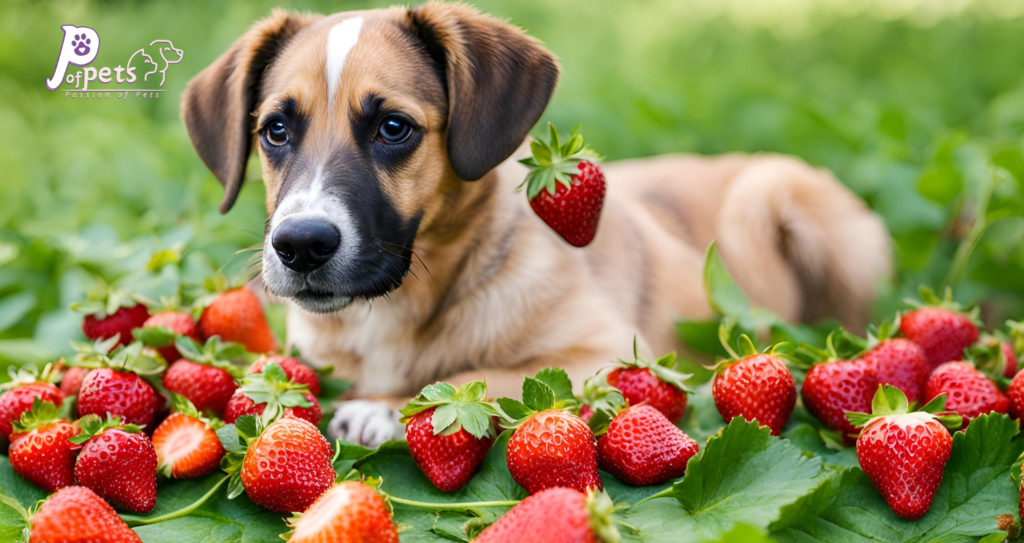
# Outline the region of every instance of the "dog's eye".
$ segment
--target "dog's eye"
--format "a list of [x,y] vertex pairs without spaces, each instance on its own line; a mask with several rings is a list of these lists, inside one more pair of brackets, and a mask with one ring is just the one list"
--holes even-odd
[[384,118],[379,126],[377,139],[382,142],[391,145],[403,143],[409,138],[412,133],[412,126],[410,122],[403,118],[395,115],[389,115]]
[[269,143],[275,146],[280,146],[286,144],[289,139],[288,130],[284,123],[280,121],[276,121],[269,124],[266,129],[266,138]]

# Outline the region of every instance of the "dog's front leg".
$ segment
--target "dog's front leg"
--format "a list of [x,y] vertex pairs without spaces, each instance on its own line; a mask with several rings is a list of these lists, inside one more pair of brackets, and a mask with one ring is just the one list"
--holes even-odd
[[374,397],[348,400],[341,403],[334,413],[328,427],[328,435],[332,440],[339,439],[375,448],[387,441],[404,439],[404,425],[399,422],[399,410],[407,404],[410,398],[387,397]]

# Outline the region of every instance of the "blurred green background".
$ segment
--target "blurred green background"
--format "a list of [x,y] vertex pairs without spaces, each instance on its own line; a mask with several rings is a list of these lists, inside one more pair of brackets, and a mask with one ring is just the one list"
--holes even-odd
[[[899,271],[892,285],[883,285],[878,315],[887,315],[922,283],[937,285],[951,278],[960,300],[982,302],[990,326],[1024,313],[1024,65],[1024,3],[1019,0],[642,0],[520,1],[480,0],[476,7],[524,27],[562,58],[563,83],[544,118],[566,128],[581,122],[592,145],[612,159],[676,152],[718,153],[735,151],[792,153],[832,170],[883,216],[895,238]],[[244,263],[250,253],[235,253],[260,244],[265,213],[257,166],[231,214],[217,214],[222,189],[193,153],[179,118],[179,97],[187,80],[223,52],[250,24],[276,7],[323,12],[386,6],[387,2],[213,1],[138,2],[6,0],[0,4],[0,340],[0,365],[48,359],[68,350],[68,338],[78,338],[80,318],[67,308],[90,288],[96,275],[137,285],[150,294],[171,292],[180,283],[194,283],[225,262]],[[44,89],[62,40],[61,23],[93,27],[104,39],[96,65],[116,66],[153,39],[169,39],[185,53],[182,63],[171,68],[160,99],[74,100]],[[955,258],[957,247],[974,247],[970,258]],[[151,259],[156,251],[171,258]]]

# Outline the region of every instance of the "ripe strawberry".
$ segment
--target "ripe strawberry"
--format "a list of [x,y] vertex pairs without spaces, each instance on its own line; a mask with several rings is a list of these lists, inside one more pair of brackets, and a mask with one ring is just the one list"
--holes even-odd
[[530,415],[518,428],[508,442],[507,461],[513,479],[532,495],[546,488],[562,486],[584,491],[590,488],[601,488],[597,467],[597,455],[596,440],[590,428],[579,417],[557,409],[550,409]]
[[142,325],[143,331],[133,333],[139,339],[149,345],[144,336],[152,330],[154,341],[159,334],[162,345],[157,348],[158,353],[169,363],[178,360],[181,356],[174,343],[176,338],[180,336],[188,337],[197,342],[202,343],[197,324],[190,314],[174,311],[162,311],[153,314]]
[[613,506],[608,494],[591,492],[585,494],[571,488],[549,488],[528,497],[514,507],[481,533],[473,543],[610,543],[619,541],[620,537],[612,516]]
[[549,138],[547,142],[540,140],[531,142],[533,157],[519,161],[530,169],[521,187],[526,186],[527,196],[533,211],[550,227],[571,245],[583,248],[595,238],[605,193],[605,179],[600,167],[594,163],[601,158],[585,145],[576,128],[563,145],[554,126],[549,123]]
[[657,484],[684,475],[689,459],[699,452],[698,444],[673,424],[657,409],[649,405],[637,405],[625,409],[612,420],[605,434],[598,438],[598,466],[628,484],[642,486]]
[[446,383],[438,383],[427,387],[402,410],[403,417],[402,422],[406,423],[406,438],[413,459],[430,481],[439,489],[445,492],[452,492],[464,486],[480,468],[495,436],[494,426],[490,417],[499,415],[498,411],[484,401],[486,394],[486,384],[479,382],[470,382],[457,389]]
[[142,426],[148,425],[153,422],[158,400],[156,392],[151,385],[135,373],[107,368],[100,368],[90,371],[82,383],[77,402],[77,409],[79,417],[90,415],[104,416],[108,414],[123,417],[127,423]]
[[778,436],[793,410],[796,402],[796,391],[794,378],[781,358],[772,354],[758,354],[748,338],[742,335],[741,340],[745,357],[735,361],[726,362],[717,368],[712,387],[712,394],[716,407],[727,424],[735,417],[741,416],[748,421],[758,421],[759,425],[770,427],[771,435]]
[[903,335],[923,348],[933,369],[946,362],[963,359],[963,350],[976,342],[978,338],[977,313],[976,307],[968,314],[961,313],[961,307],[952,300],[951,290],[947,289],[944,300],[940,300],[930,289],[922,288],[921,297],[929,305],[923,306],[915,303],[919,308],[903,315],[900,324],[900,330]]
[[253,292],[246,287],[242,287],[221,293],[202,313],[198,325],[202,337],[207,338],[218,336],[224,341],[240,343],[251,353],[270,353],[277,350],[277,342],[265,319],[261,305]]
[[1010,401],[997,386],[968,362],[947,362],[935,369],[926,385],[925,396],[930,402],[943,393],[947,395],[946,408],[963,417],[964,426],[979,415],[992,412],[1007,413]]
[[57,387],[51,383],[35,380],[34,372],[28,371],[23,375],[17,378],[8,385],[13,387],[0,394],[0,433],[5,437],[10,437],[12,430],[12,423],[20,419],[22,415],[30,410],[36,397],[59,407],[63,401],[63,395]]
[[13,422],[14,431],[11,436],[9,459],[14,470],[24,478],[49,494],[57,490],[74,484],[74,473],[75,457],[78,447],[72,444],[68,439],[78,434],[79,428],[65,420],[58,418],[56,406],[52,403],[42,401],[37,397],[29,411],[21,415],[20,420]]
[[839,432],[848,446],[854,444],[858,432],[846,417],[846,412],[865,412],[870,410],[872,397],[878,386],[871,365],[862,360],[842,360],[816,364],[807,373],[801,391],[804,404],[810,412],[830,428]]
[[81,387],[81,385],[89,369],[84,367],[70,366],[65,372],[60,384],[60,390],[64,397],[73,396],[77,395]]
[[288,521],[293,531],[287,538],[288,543],[399,543],[398,532],[391,518],[391,511],[384,499],[369,486],[355,481],[347,481],[333,486],[319,497],[301,515],[297,515]]
[[1019,363],[1018,359],[1014,350],[1013,344],[1009,342],[1000,342],[1000,348],[1004,358],[1005,356],[1006,363],[1004,367],[1004,376],[1010,378],[1014,377],[1018,371]]
[[132,294],[124,290],[114,290],[104,285],[104,287],[89,293],[87,300],[72,305],[72,309],[85,315],[82,325],[83,333],[91,340],[100,340],[117,337],[120,346],[126,346],[133,341],[133,330],[143,325],[150,315],[146,306],[138,301]]
[[261,373],[264,366],[268,363],[273,363],[278,365],[283,369],[289,380],[294,383],[307,385],[310,393],[315,397],[319,397],[321,393],[321,388],[319,378],[316,371],[296,358],[278,355],[263,357],[254,362],[250,368],[249,373]]
[[60,490],[48,498],[36,512],[31,516],[29,542],[34,543],[141,543],[139,536],[127,526],[110,505],[87,487],[73,486]]
[[1020,372],[1012,379],[1007,388],[1006,393],[1009,400],[1008,412],[1012,418],[1017,419],[1024,418],[1024,372]]
[[147,513],[153,510],[156,499],[156,481],[157,455],[150,441],[138,426],[132,424],[124,425],[119,417],[110,417],[104,420],[95,415],[88,415],[79,420],[82,433],[70,439],[73,443],[83,445],[75,466],[75,479],[77,484],[89,488],[121,509],[135,513]]
[[229,424],[233,423],[240,417],[246,415],[260,416],[266,426],[286,413],[310,422],[315,425],[319,425],[322,419],[322,412],[318,401],[308,391],[308,386],[291,382],[282,368],[273,363],[267,363],[259,373],[246,375],[242,380],[241,387],[236,390],[229,400],[224,412],[224,420]]
[[897,338],[884,340],[876,346],[863,355],[862,359],[872,367],[878,384],[885,384],[897,387],[906,394],[910,402],[921,402],[925,386],[932,368],[923,349],[913,342],[906,339]]
[[172,394],[172,404],[175,412],[162,422],[153,434],[152,443],[157,455],[158,463],[158,471],[168,477],[183,479],[202,477],[216,471],[225,454],[225,450],[215,430],[220,424],[216,421],[210,421],[201,417],[194,405],[181,395]]
[[580,410],[579,415],[581,419],[585,422],[589,422],[594,414],[594,410],[588,404],[584,404],[580,406]]
[[177,349],[184,357],[172,363],[163,376],[164,387],[169,391],[182,395],[194,404],[197,410],[208,411],[222,417],[229,400],[238,388],[234,380],[243,376],[245,371],[241,366],[235,364],[231,361],[244,355],[244,348],[238,343],[222,343],[219,337],[213,336],[201,347],[191,338],[181,337],[176,341]]
[[319,496],[332,486],[337,475],[333,467],[331,446],[315,426],[302,419],[286,416],[269,425],[260,434],[256,419],[245,417],[235,423],[239,434],[248,444],[243,458],[238,462],[238,453],[232,453],[226,463],[233,480],[229,488],[229,498],[233,498],[243,489],[254,503],[275,512],[281,513],[305,511]]
[[632,405],[637,405],[645,401],[656,409],[660,411],[673,423],[677,423],[682,418],[687,402],[685,380],[692,376],[676,372],[676,353],[670,353],[653,362],[647,362],[638,357],[636,340],[634,337],[634,362],[619,361],[627,367],[614,369],[607,376],[607,383],[620,390],[624,398]]
[[857,441],[857,454],[860,465],[877,490],[897,515],[905,519],[916,520],[927,512],[941,482],[943,470],[952,450],[952,440],[945,426],[960,428],[960,418],[954,415],[940,417],[936,415],[944,410],[945,397],[940,396],[917,412],[910,413],[907,398],[898,388],[881,385],[872,402],[872,414],[850,413],[849,418],[854,425],[863,429]]
[[1000,341],[996,336],[986,334],[974,345],[967,349],[967,360],[971,361],[977,369],[991,379],[998,380],[1003,377],[1012,379],[1017,372],[1018,362],[1013,345],[1009,342]]

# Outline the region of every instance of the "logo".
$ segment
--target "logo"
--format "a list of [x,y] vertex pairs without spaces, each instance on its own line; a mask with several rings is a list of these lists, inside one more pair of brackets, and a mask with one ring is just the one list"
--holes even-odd
[[[57,61],[52,76],[45,80],[48,90],[55,91],[65,87],[65,97],[77,98],[100,97],[109,98],[112,90],[118,98],[126,98],[132,92],[141,98],[158,97],[166,80],[166,72],[172,66],[182,62],[183,51],[175,47],[170,40],[158,39],[134,52],[124,65],[96,67],[92,65],[99,53],[101,40],[97,31],[92,28],[62,25],[63,37]],[[96,83],[119,85],[145,84],[145,88],[90,89],[89,84]],[[71,66],[82,68],[69,74]]]

